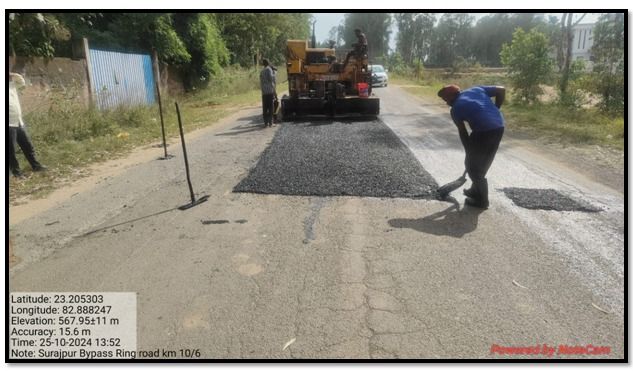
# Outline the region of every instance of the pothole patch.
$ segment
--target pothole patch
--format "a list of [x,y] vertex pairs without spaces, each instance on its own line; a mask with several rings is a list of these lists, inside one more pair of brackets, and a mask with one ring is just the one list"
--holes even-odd
[[517,206],[529,209],[538,210],[572,211],[591,212],[598,212],[603,210],[594,206],[583,200],[564,194],[559,191],[552,189],[543,189],[517,188],[511,187],[502,189],[506,196],[512,200]]
[[276,133],[271,144],[263,153],[257,164],[239,184],[235,186],[233,192],[310,196],[350,196],[375,197],[434,198],[438,186],[434,178],[422,167],[413,154],[381,120],[351,121],[326,120],[317,122],[284,123]]

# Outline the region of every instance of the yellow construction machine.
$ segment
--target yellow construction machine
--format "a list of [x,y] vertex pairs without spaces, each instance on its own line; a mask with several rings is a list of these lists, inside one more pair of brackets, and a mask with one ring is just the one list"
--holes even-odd
[[308,42],[304,40],[288,40],[286,55],[289,90],[289,94],[282,97],[280,110],[283,121],[288,121],[297,116],[310,115],[324,115],[331,116],[344,115],[356,113],[361,115],[374,116],[378,115],[380,107],[379,98],[373,95],[371,89],[371,72],[368,68],[368,57],[366,51],[352,51],[347,64],[337,59],[335,48],[315,48],[315,41],[313,28],[312,47],[308,47]]

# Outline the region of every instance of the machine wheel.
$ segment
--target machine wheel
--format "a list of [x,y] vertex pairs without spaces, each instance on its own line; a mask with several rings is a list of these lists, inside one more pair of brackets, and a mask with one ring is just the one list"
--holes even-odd
[[284,95],[281,100],[281,106],[279,112],[279,122],[284,122],[289,120],[291,116],[291,114],[289,100],[287,96],[288,95]]

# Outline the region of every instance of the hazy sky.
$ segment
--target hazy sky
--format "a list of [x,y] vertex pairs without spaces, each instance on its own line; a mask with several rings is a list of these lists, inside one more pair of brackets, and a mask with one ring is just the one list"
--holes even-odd
[[331,28],[339,25],[344,18],[344,13],[313,13],[317,22],[315,26],[317,41],[320,42],[325,40],[328,38],[328,34]]
[[[317,22],[316,25],[316,34],[318,43],[328,39],[328,34],[331,28],[339,25],[339,24],[344,18],[344,13],[313,13]],[[581,23],[592,23],[598,20],[599,13],[588,13],[585,17]],[[390,42],[390,47],[395,49],[395,36],[397,32],[396,27],[392,25],[392,38]],[[491,13],[470,13],[476,18],[475,22],[482,17]],[[552,13],[546,13],[546,15],[559,15]]]

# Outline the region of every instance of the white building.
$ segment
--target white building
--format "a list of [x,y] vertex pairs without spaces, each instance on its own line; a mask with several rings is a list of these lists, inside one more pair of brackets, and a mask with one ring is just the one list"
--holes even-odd
[[587,63],[587,67],[591,66],[590,65],[591,55],[591,50],[593,43],[593,31],[595,24],[593,23],[587,23],[574,26],[573,31],[574,38],[572,44],[572,61],[579,60],[583,60]]

